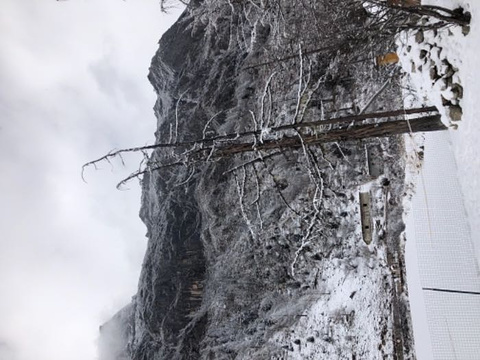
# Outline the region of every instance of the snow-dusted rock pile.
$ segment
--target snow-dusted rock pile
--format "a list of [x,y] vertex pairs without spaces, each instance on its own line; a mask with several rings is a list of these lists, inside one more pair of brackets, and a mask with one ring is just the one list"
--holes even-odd
[[442,112],[444,124],[456,127],[454,123],[461,120],[463,112],[462,107],[463,89],[459,72],[459,62],[461,62],[461,56],[452,44],[456,44],[455,37],[462,37],[468,34],[468,27],[455,27],[435,29],[428,29],[429,24],[425,22],[426,30],[421,29],[407,32],[399,37],[399,53],[402,67],[408,78],[407,83],[411,86],[409,90],[411,95],[417,99],[412,102],[434,104]]

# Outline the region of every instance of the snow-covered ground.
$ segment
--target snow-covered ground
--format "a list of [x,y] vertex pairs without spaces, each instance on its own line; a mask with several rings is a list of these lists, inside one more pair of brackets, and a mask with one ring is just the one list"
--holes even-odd
[[[453,27],[439,31],[437,36],[433,37],[433,32],[424,32],[424,39],[420,44],[415,39],[415,33],[402,37],[401,41],[404,45],[403,51],[400,51],[401,62],[404,69],[409,72],[414,90],[418,100],[436,105],[444,115],[449,115],[449,110],[442,106],[441,96],[461,106],[463,114],[461,121],[451,122],[448,117],[444,116],[444,122],[451,126],[449,131],[451,140],[451,145],[457,164],[459,180],[463,195],[477,257],[480,258],[480,147],[478,140],[480,133],[480,121],[477,120],[480,114],[477,103],[480,98],[480,84],[477,80],[480,76],[480,69],[477,64],[477,57],[480,46],[480,3],[466,0],[424,0],[423,3],[441,6],[451,9],[461,6],[472,14],[472,18],[469,34],[464,36],[460,27]],[[445,61],[454,69],[451,83],[460,85],[463,89],[461,99],[453,99],[452,86],[445,86]],[[437,68],[440,79],[433,84],[430,74],[433,67]],[[422,50],[429,52],[425,58],[420,54]]]
[[421,288],[434,288],[476,292],[480,291],[480,279],[469,228],[458,180],[455,171],[456,166],[454,157],[449,144],[449,133],[444,132],[427,134],[425,142],[425,161],[417,183],[417,192],[413,199],[412,210],[407,223],[407,255],[409,280],[418,281],[416,284],[410,281],[409,285],[417,352],[419,360],[438,359],[452,359],[473,360],[478,359],[478,350],[480,346],[480,296],[468,294],[449,293],[425,290]]
[[[480,44],[480,31],[479,27],[480,3],[466,0],[429,0],[422,3],[442,6],[453,9],[460,5],[473,15],[469,34],[464,36],[460,27],[440,31],[434,38],[432,33],[426,31],[423,39],[412,35],[401,40],[405,45],[401,54],[402,66],[411,73],[410,81],[419,100],[432,103],[441,109],[445,123],[451,125],[449,131],[441,134],[426,134],[425,139],[425,156],[424,165],[417,179],[417,192],[414,197],[407,225],[407,269],[414,327],[416,338],[417,355],[420,360],[431,359],[477,359],[480,346],[480,296],[463,294],[434,292],[420,289],[427,287],[480,292],[480,279],[478,267],[480,252],[480,148],[478,142],[480,131],[479,111],[476,105],[480,96],[479,69],[476,57]],[[462,121],[450,121],[448,109],[442,108],[442,96],[463,109]],[[451,84],[459,84],[463,89],[463,96],[456,98],[449,88],[445,88],[446,63],[454,69]],[[441,77],[434,85],[431,75]],[[433,67],[437,67],[438,73],[431,73]]]
[[462,79],[465,94],[462,103],[464,115],[457,131],[450,131],[455,156],[458,166],[458,175],[464,197],[465,205],[470,222],[472,237],[476,251],[477,258],[480,259],[480,146],[479,142],[480,136],[480,111],[478,104],[480,97],[480,69],[477,56],[480,52],[480,2],[472,0],[469,6],[472,17],[471,30],[469,35],[465,37],[460,37],[459,50],[462,60],[459,66],[460,75]]

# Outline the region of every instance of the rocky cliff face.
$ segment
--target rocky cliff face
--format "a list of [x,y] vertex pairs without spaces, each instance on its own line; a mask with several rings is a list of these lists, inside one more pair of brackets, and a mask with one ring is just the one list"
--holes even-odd
[[[147,227],[149,241],[136,296],[130,305],[102,328],[103,340],[115,335],[115,359],[410,359],[414,356],[403,264],[403,242],[404,151],[401,137],[348,141],[348,136],[342,141],[310,145],[303,142],[304,137],[331,130],[334,125],[276,131],[280,126],[359,113],[400,108],[403,100],[393,78],[387,87],[385,81],[391,78],[391,69],[376,69],[365,54],[389,48],[388,36],[379,37],[367,50],[351,35],[360,33],[370,20],[367,13],[354,1],[282,1],[193,0],[176,24],[162,37],[148,76],[159,96],[154,109],[158,119],[157,142],[179,145],[156,149],[149,160],[150,172],[144,176],[141,216]],[[299,139],[295,146],[261,149],[261,143],[278,141],[287,136]],[[369,217],[362,230],[360,192],[368,195]],[[247,152],[218,151],[223,146],[238,145],[239,137],[251,145]]]

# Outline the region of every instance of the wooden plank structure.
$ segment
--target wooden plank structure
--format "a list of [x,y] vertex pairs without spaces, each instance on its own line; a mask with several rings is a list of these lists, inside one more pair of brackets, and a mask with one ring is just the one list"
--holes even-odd
[[370,212],[371,206],[371,197],[369,192],[360,192],[359,196],[360,204],[360,209],[362,228],[362,234],[364,242],[368,245],[372,242],[372,229],[371,210]]

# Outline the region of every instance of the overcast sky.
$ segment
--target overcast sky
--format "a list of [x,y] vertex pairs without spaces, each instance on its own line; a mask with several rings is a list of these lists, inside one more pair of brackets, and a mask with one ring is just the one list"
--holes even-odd
[[178,17],[179,9],[168,16],[160,13],[159,0],[1,0],[0,23],[0,299],[0,360],[88,360],[96,358],[95,342],[98,335],[98,327],[125,304],[135,292],[146,243],[144,226],[138,218],[140,192],[137,183],[132,182],[130,191],[116,191],[115,184],[136,167],[135,160],[130,161],[128,171],[117,165],[112,172],[109,166],[98,172],[87,171],[87,185],[80,178],[80,165],[112,149],[152,142],[156,121],[152,110],[155,100],[153,89],[146,78],[150,61],[156,50],[159,37]]

